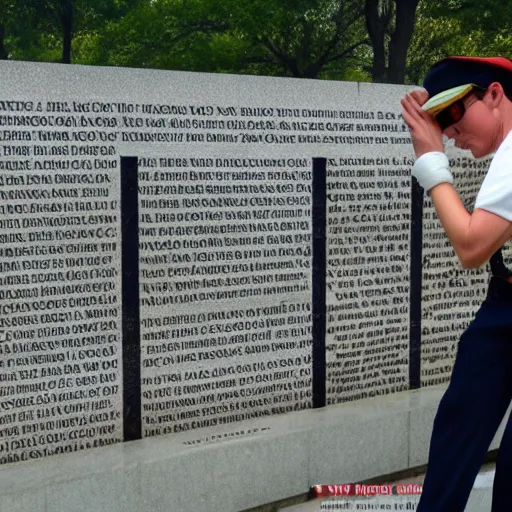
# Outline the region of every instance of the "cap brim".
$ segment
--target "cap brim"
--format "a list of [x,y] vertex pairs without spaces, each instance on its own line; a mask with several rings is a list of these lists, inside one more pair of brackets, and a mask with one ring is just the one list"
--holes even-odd
[[429,99],[422,107],[423,110],[434,116],[453,103],[466,95],[475,87],[474,84],[466,84],[449,89],[438,94]]

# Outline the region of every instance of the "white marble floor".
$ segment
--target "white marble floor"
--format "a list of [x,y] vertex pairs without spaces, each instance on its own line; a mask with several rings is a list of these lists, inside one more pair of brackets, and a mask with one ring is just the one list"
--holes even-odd
[[[491,508],[492,487],[494,476],[494,464],[488,464],[483,466],[481,471],[477,477],[465,512],[489,512]],[[303,504],[290,507],[282,508],[280,512],[320,512],[321,508],[320,503],[325,500],[317,499]],[[420,475],[415,477],[398,481],[388,482],[392,484],[416,483],[423,484],[424,475]]]

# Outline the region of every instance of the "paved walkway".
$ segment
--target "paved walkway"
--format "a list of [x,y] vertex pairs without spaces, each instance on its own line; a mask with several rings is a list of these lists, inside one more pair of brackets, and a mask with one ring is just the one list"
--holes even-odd
[[[494,464],[488,464],[483,467],[480,473],[476,478],[472,493],[465,512],[489,512],[491,508],[492,486],[494,475]],[[325,499],[317,499],[304,504],[279,509],[283,512],[320,512],[321,508],[320,503]],[[413,483],[422,484],[425,476],[421,475],[416,477],[389,483],[392,484],[408,484]],[[409,500],[413,502],[413,497]],[[341,506],[339,510],[344,510]],[[347,482],[338,482],[342,484]]]

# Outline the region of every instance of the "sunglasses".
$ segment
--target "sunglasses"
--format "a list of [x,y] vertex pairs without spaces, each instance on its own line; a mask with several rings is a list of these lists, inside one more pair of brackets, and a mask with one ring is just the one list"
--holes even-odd
[[463,117],[467,109],[474,103],[480,99],[478,97],[468,105],[465,105],[463,99],[460,99],[453,103],[445,109],[440,112],[436,117],[436,120],[440,126],[443,131],[450,126],[459,122]]

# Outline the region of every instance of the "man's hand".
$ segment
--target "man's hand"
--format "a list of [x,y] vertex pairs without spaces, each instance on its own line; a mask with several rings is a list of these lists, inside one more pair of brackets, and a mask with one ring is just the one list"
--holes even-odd
[[410,131],[415,153],[418,158],[424,154],[430,152],[444,152],[444,148],[441,129],[433,116],[422,110],[421,107],[428,99],[428,94],[426,90],[422,89],[416,89],[404,97],[401,101],[403,118]]

